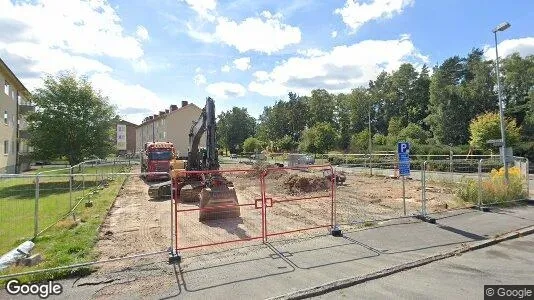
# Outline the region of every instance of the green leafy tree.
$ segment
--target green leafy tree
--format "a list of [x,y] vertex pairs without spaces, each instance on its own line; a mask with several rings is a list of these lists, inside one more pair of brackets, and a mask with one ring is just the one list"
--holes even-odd
[[397,136],[398,141],[408,141],[412,143],[418,144],[422,144],[426,143],[426,139],[427,139],[429,134],[419,125],[418,124],[410,123],[405,127],[401,130]]
[[331,124],[325,122],[321,122],[310,128],[304,131],[302,141],[301,139],[300,149],[303,151],[317,153],[324,153],[334,148],[336,144],[337,140],[337,134],[335,130]]
[[[471,146],[480,149],[488,149],[492,147],[487,141],[493,139],[501,139],[500,124],[500,116],[496,113],[486,113],[474,118],[470,124],[470,132],[471,136],[470,141]],[[514,119],[511,120],[507,120],[506,129],[506,139],[507,147],[513,147],[520,141],[520,128],[517,127]]]
[[256,121],[255,118],[250,116],[246,108],[233,107],[232,110],[222,113],[218,116],[217,131],[218,144],[234,153],[238,151],[238,149],[248,137],[252,137],[255,132]]
[[378,133],[373,136],[373,144],[378,145],[386,145],[387,143],[387,137],[384,135],[380,133]]
[[367,129],[353,135],[351,139],[351,149],[353,152],[357,152],[361,153],[368,152],[369,138],[369,132]]
[[503,81],[502,79],[503,87],[502,87],[506,106],[506,115],[515,118],[519,126],[523,127],[523,122],[529,109],[528,96],[530,90],[534,85],[534,55],[530,55],[523,58],[517,53],[515,53],[502,60],[502,69]]
[[256,152],[261,150],[262,148],[262,143],[259,139],[252,137],[248,137],[243,143],[243,148],[244,152]]
[[34,148],[34,159],[48,160],[66,157],[72,166],[91,156],[104,157],[113,151],[112,137],[113,133],[113,125],[117,123],[115,111],[106,98],[93,88],[85,77],[78,78],[74,73],[64,72],[53,76],[47,76],[44,80],[43,87],[39,88],[33,93],[32,100],[39,108],[28,117],[30,138],[28,144]]
[[334,95],[323,89],[316,89],[311,92],[311,96],[309,99],[309,116],[310,120],[307,126],[311,127],[317,124],[322,122],[332,124],[330,125],[335,126],[334,122],[335,100]]
[[298,148],[298,142],[295,141],[291,136],[287,135],[282,138],[275,143],[276,148],[283,151],[292,151]]

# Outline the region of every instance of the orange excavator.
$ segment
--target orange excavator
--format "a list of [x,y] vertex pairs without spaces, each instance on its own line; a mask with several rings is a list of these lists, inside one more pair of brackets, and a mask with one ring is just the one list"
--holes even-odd
[[[222,176],[222,172],[216,172],[220,169],[216,144],[216,130],[215,107],[213,99],[208,97],[204,108],[197,121],[193,123],[189,135],[189,148],[187,160],[171,160],[171,180],[166,182],[150,186],[149,195],[154,198],[166,197],[172,193],[171,186],[175,189],[174,193],[181,203],[190,203],[199,202],[200,208],[199,221],[228,218],[236,218],[240,216],[237,196],[232,183]],[[204,133],[206,134],[206,148],[199,149],[201,138]],[[198,173],[185,171],[203,171]]]

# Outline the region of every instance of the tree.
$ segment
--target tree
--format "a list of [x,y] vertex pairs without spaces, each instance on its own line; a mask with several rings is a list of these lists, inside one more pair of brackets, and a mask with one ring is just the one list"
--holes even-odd
[[112,136],[113,126],[117,120],[114,107],[109,104],[107,99],[94,89],[85,77],[78,78],[75,73],[63,72],[55,76],[50,75],[44,78],[44,85],[33,93],[32,100],[36,105],[38,109],[28,117],[30,138],[28,144],[34,148],[34,159],[48,160],[66,157],[71,165],[77,164],[90,156],[105,157],[113,150]]
[[252,137],[255,132],[256,121],[255,118],[250,116],[246,108],[233,107],[232,110],[222,113],[218,116],[217,131],[217,136],[219,145],[229,150],[233,153],[237,152],[238,149],[248,137]]
[[[500,116],[496,113],[486,113],[481,115],[480,115],[471,121],[470,126],[470,132],[471,136],[470,141],[471,146],[480,149],[488,149],[492,146],[486,142],[491,139],[501,139],[500,124]],[[506,143],[507,147],[513,147],[520,141],[520,129],[516,126],[516,122],[513,118],[512,120],[507,120],[506,129]]]
[[337,140],[337,135],[335,130],[331,124],[325,122],[321,122],[310,128],[304,131],[302,140],[300,145],[300,149],[307,152],[320,153],[324,153],[334,148],[336,144]]
[[502,60],[502,76],[503,74],[502,86],[506,106],[506,115],[515,118],[519,126],[523,127],[523,120],[525,119],[528,109],[529,91],[534,85],[534,55],[530,55],[523,58],[517,53],[515,53]]
[[327,91],[323,89],[316,89],[311,92],[311,96],[309,99],[309,116],[310,120],[307,126],[311,127],[318,123],[324,122],[335,126],[334,122],[335,100],[334,96]]
[[397,140],[400,141],[408,141],[415,144],[422,144],[426,143],[426,140],[428,136],[428,134],[420,125],[412,123],[410,123],[399,132],[397,136]]
[[297,149],[298,145],[298,141],[297,143],[291,136],[287,135],[281,139],[276,142],[275,145],[279,150],[288,151],[292,151],[296,149]]
[[366,129],[354,135],[353,135],[351,139],[351,150],[355,152],[368,152],[369,138],[369,131],[370,130]]
[[262,142],[258,139],[253,137],[248,137],[243,143],[243,148],[244,152],[256,152],[262,149]]

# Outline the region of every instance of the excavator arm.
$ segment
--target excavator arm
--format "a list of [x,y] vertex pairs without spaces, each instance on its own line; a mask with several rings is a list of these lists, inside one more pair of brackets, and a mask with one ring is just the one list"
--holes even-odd
[[[213,99],[209,97],[206,100],[206,104],[197,120],[193,122],[189,135],[188,170],[217,170],[219,166],[216,143],[216,130],[215,107]],[[206,154],[201,156],[199,149],[199,146],[201,138],[204,133],[206,133]]]

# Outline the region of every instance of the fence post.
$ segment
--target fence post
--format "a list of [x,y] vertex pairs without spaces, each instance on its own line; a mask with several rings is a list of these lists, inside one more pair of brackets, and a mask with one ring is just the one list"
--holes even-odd
[[480,159],[478,165],[478,208],[481,209],[482,207],[482,163],[483,159]]
[[526,174],[526,198],[529,199],[530,199],[530,191],[529,184],[530,186],[529,169],[529,159],[527,158],[525,158]]
[[35,193],[34,220],[34,238],[36,238],[38,233],[38,219],[39,199],[39,187],[40,189],[39,177],[40,173],[37,173],[35,180]]
[[85,162],[83,162],[81,163],[82,177],[82,200],[85,196],[85,176],[83,175],[85,172]]
[[422,193],[422,204],[421,213],[423,217],[426,217],[427,213],[426,208],[426,171],[427,161],[424,161],[421,172]]
[[451,177],[451,182],[454,183],[454,179],[453,166],[453,154],[452,150],[450,150],[449,159],[449,170]]
[[369,163],[370,173],[371,177],[373,175],[372,162],[372,155],[370,152],[369,159]]
[[72,188],[73,180],[72,169],[72,165],[69,169],[69,212],[72,212]]

